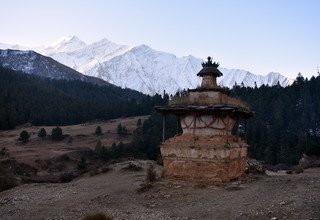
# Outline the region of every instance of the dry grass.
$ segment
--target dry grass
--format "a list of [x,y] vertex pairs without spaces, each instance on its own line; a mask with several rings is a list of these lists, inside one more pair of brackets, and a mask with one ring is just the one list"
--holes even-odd
[[[132,135],[127,135],[123,137],[119,137],[117,134],[117,127],[119,123],[126,126],[130,134],[135,129],[138,119],[146,120],[148,116],[139,116],[137,117],[133,117],[97,122],[66,126],[61,126],[63,133],[69,137],[60,141],[53,141],[48,138],[41,138],[37,136],[39,129],[44,128],[49,134],[54,126],[35,126],[27,125],[18,127],[17,129],[5,131],[0,131],[0,147],[5,146],[7,150],[5,153],[13,157],[19,162],[28,164],[40,168],[41,164],[34,161],[43,161],[54,157],[58,157],[62,155],[86,150],[94,148],[99,138],[103,146],[111,146],[113,142],[117,144],[121,142],[125,144],[131,142]],[[26,130],[30,135],[29,143],[21,144],[18,143],[19,134],[22,130]],[[99,136],[95,136],[95,130],[98,125],[102,128],[103,134]]]

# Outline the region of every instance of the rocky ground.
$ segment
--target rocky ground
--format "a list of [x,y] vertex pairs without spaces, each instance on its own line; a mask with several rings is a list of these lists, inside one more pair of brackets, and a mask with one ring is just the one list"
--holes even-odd
[[[213,184],[201,182],[189,182],[178,180],[158,179],[149,190],[142,192],[137,191],[146,178],[146,169],[150,164],[154,164],[159,177],[162,167],[150,161],[128,161],[111,165],[112,171],[94,176],[86,175],[69,183],[50,184],[46,183],[36,184],[26,184],[0,193],[0,219],[81,219],[85,214],[90,213],[102,212],[111,216],[115,219],[300,219],[320,219],[320,168],[307,169],[303,173],[287,175],[270,172],[266,175],[249,175],[236,182],[228,184]],[[142,171],[122,170],[130,164],[134,164],[143,168]]]

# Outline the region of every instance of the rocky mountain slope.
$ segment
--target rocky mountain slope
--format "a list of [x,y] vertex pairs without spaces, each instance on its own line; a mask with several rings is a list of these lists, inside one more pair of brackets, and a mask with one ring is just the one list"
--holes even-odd
[[24,72],[28,74],[38,75],[38,76],[51,78],[56,79],[78,80],[83,81],[89,82],[101,85],[110,85],[109,83],[97,78],[84,75],[69,67],[64,65],[49,57],[44,56],[33,51],[28,50],[24,51],[7,49],[9,50],[0,50],[0,65],[7,68],[15,70]]
[[[204,60],[191,56],[177,57],[173,54],[154,50],[146,45],[141,45],[133,47],[122,45],[118,45],[106,39],[90,44],[85,43],[75,36],[65,37],[47,46],[36,47],[32,49],[44,55],[49,56],[61,63],[70,67],[86,75],[97,77],[123,88],[130,88],[148,94],[162,93],[165,89],[169,94],[173,94],[179,89],[193,88],[200,84],[200,79],[195,75],[201,68],[201,64]],[[235,84],[247,86],[275,85],[279,82],[281,86],[286,86],[292,83],[294,80],[285,77],[278,73],[270,73],[265,76],[257,75],[245,70],[220,68],[224,75],[218,79],[219,85],[231,88]],[[25,48],[17,45],[12,45],[0,44],[0,48]]]

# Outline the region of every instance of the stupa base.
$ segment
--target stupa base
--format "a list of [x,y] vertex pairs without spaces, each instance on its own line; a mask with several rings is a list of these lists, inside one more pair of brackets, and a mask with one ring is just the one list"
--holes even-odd
[[179,160],[170,158],[164,158],[163,160],[164,168],[162,173],[163,177],[170,177],[183,179],[190,180],[200,180],[218,182],[227,182],[235,180],[244,174],[245,170],[245,166],[246,160],[245,158],[225,163],[218,162],[214,161],[194,160]]
[[194,144],[190,139],[190,135],[180,135],[182,136],[177,136],[168,140],[161,145],[161,152],[163,160],[163,177],[170,177],[191,180],[200,180],[218,182],[228,182],[237,179],[245,173],[245,167],[247,156],[247,145],[243,142],[234,142],[226,144],[220,137],[203,138],[198,137]]

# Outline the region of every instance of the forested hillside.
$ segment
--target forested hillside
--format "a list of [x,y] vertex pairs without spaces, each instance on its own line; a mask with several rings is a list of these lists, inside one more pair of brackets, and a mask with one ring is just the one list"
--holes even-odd
[[139,115],[150,114],[154,105],[166,104],[159,94],[151,97],[130,89],[123,89],[113,86],[100,86],[89,83],[78,81],[55,80],[24,74],[0,67],[0,129],[11,129],[18,125],[28,122],[38,125],[60,125],[80,123],[96,119],[107,119]]
[[232,89],[232,94],[239,97],[250,105],[252,110],[256,112],[255,117],[249,120],[247,126],[247,139],[250,146],[249,151],[249,155],[254,158],[264,160],[268,163],[272,164],[281,163],[297,163],[303,153],[320,155],[320,76],[309,79],[304,79],[300,73],[294,83],[290,86],[284,88],[280,86],[272,86],[274,87],[263,86],[259,88],[244,88],[236,87]]

